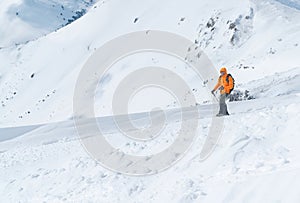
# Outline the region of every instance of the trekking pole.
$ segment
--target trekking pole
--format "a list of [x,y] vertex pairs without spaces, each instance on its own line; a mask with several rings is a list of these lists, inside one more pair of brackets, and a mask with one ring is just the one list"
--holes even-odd
[[215,94],[216,93],[212,92],[213,95],[216,99],[218,103],[219,101],[219,100]]

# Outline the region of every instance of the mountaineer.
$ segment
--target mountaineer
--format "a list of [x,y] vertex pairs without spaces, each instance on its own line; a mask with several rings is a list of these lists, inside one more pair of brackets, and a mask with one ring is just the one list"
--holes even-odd
[[228,74],[226,68],[224,67],[223,66],[220,70],[220,75],[218,81],[218,82],[214,88],[211,92],[215,97],[215,91],[220,90],[220,95],[219,102],[220,108],[219,113],[215,116],[220,116],[229,115],[227,108],[226,102],[226,98],[227,99],[234,88],[234,78],[230,75],[232,74]]

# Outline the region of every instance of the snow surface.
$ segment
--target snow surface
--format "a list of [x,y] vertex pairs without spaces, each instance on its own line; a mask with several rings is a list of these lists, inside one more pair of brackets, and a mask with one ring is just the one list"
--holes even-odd
[[[258,0],[244,1],[230,0],[226,1],[208,0],[125,1],[115,0],[84,4],[80,1],[71,0],[57,1],[4,0],[0,2],[0,177],[0,202],[186,202],[299,202],[300,172],[300,148],[299,144],[300,96],[300,12],[295,5],[299,5],[298,1],[288,1]],[[206,90],[198,80],[191,78],[190,71],[179,62],[158,54],[132,57],[119,62],[107,74],[96,94],[96,113],[110,143],[126,152],[136,154],[153,153],[169,146],[176,135],[175,131],[178,125],[175,118],[170,120],[162,136],[149,143],[142,143],[123,138],[114,127],[112,123],[111,100],[116,83],[130,72],[146,64],[168,66],[188,80],[195,93],[200,113],[196,139],[186,156],[170,169],[152,176],[134,177],[112,172],[102,167],[87,154],[77,136],[72,117],[72,102],[75,83],[81,68],[91,54],[104,43],[123,34],[142,30],[162,30],[177,33],[197,43],[210,58],[217,68],[226,65],[236,81],[236,90],[247,91],[256,99],[229,103],[229,110],[232,115],[225,118],[225,127],[221,138],[213,154],[204,162],[200,161],[200,151],[207,135],[210,124],[210,98]],[[147,102],[161,93],[150,90],[139,95],[129,104],[130,110],[139,121],[148,118],[146,112],[158,105],[169,110],[167,114],[172,115],[178,111],[178,104],[167,95],[160,97],[161,101]],[[71,18],[75,10],[87,9],[87,14],[68,25],[59,17],[63,5],[65,9],[64,16]]]

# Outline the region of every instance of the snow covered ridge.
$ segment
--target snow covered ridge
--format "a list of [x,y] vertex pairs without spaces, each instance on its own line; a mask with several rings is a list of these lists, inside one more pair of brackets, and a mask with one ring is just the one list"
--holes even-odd
[[300,1],[298,0],[275,0],[283,4],[292,8],[294,8],[300,10]]
[[34,40],[41,36],[45,35],[69,24],[84,15],[87,11],[97,0],[84,0],[80,1],[76,0],[6,0],[0,2],[0,26],[1,24],[0,33],[0,48],[8,47],[12,45],[22,44],[29,41]]

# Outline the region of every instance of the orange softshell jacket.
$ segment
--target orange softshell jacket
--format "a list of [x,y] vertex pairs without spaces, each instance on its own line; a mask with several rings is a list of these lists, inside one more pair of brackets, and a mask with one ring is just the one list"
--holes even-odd
[[228,82],[226,81],[228,75],[226,70],[224,75],[219,77],[218,82],[215,87],[214,90],[215,91],[219,88],[221,87],[225,87],[223,89],[221,88],[220,91],[221,94],[229,94],[231,89],[233,88],[233,78],[229,76],[228,78]]

